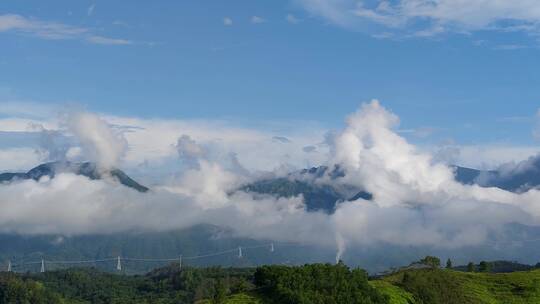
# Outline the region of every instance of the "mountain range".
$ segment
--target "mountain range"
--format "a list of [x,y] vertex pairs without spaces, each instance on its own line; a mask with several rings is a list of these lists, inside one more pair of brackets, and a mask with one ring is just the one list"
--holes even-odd
[[[264,244],[269,242],[236,237],[225,227],[218,227],[207,225],[199,225],[188,229],[165,232],[127,232],[110,235],[86,235],[80,236],[46,235],[27,236],[12,234],[0,234],[0,267],[8,260],[12,259],[38,260],[44,256],[50,259],[95,259],[113,256],[160,257],[167,258],[181,253],[194,255],[204,253],[226,250],[240,246]],[[332,168],[321,166],[293,172],[286,176],[263,179],[244,185],[238,189],[246,191],[261,193],[282,197],[303,195],[307,211],[333,213],[338,203],[360,199],[371,200],[372,196],[368,191],[354,187],[337,187],[320,181],[324,178],[336,179],[344,177],[345,171],[337,166]],[[367,268],[371,271],[378,271],[392,266],[406,263],[430,252],[444,256],[449,254],[466,262],[470,256],[481,256],[491,259],[515,259],[532,263],[537,263],[537,243],[528,243],[521,246],[503,246],[499,248],[477,246],[451,251],[437,251],[432,248],[402,248],[398,246],[384,245],[380,248],[372,250],[350,249],[348,254],[355,258],[350,262]],[[511,191],[520,192],[540,185],[540,162],[534,159],[529,161],[527,166],[518,166],[513,170],[503,170],[485,171],[461,167],[453,167],[456,180],[464,184],[476,184],[489,187],[497,187]],[[279,246],[276,242],[276,252],[271,254],[264,248],[258,251],[246,253],[244,259],[240,260],[231,256],[218,257],[202,261],[200,265],[232,265],[241,266],[271,263],[283,263],[294,264],[318,261],[332,261],[336,255],[334,249],[311,246]],[[101,170],[93,163],[52,162],[40,165],[24,173],[0,173],[0,185],[21,180],[38,180],[46,176],[52,178],[61,173],[72,173],[84,176],[94,180],[109,176],[117,180],[119,184],[143,193],[150,190],[118,169]],[[511,245],[515,235],[540,236],[540,228],[514,224],[506,227],[508,234],[502,238]],[[138,272],[146,271],[151,268],[131,268]],[[381,249],[385,254],[383,259],[380,254]]]
[[[333,180],[346,176],[345,170],[336,165],[332,168],[325,166],[314,167],[293,172],[283,177],[274,177],[258,180],[242,186],[239,190],[282,197],[290,197],[303,195],[307,211],[321,211],[332,213],[340,202],[353,201],[359,199],[372,200],[372,194],[358,187],[346,186],[337,187],[328,183],[321,182],[324,177]],[[540,157],[533,157],[511,168],[502,168],[498,170],[480,170],[458,166],[452,166],[456,181],[465,184],[475,184],[485,187],[495,187],[514,192],[522,192],[540,186]],[[147,187],[138,183],[121,170],[116,168],[108,169],[102,169],[93,162],[49,162],[37,166],[27,172],[5,173],[0,173],[0,184],[14,182],[18,180],[39,180],[45,176],[52,178],[61,173],[71,173],[84,176],[95,181],[108,176],[113,178],[122,185],[143,193],[149,191]]]
[[[332,168],[321,166],[294,172],[285,177],[263,179],[244,186],[240,189],[247,191],[274,195],[280,197],[292,197],[302,194],[308,211],[323,211],[331,214],[338,204],[345,201],[353,201],[359,199],[372,200],[372,194],[360,188],[354,187],[342,187],[338,189],[321,180],[327,176],[330,180],[345,176],[345,171],[338,166]],[[540,186],[540,157],[534,157],[509,169],[489,170],[481,170],[458,166],[450,166],[454,172],[455,180],[463,184],[470,185],[474,184],[484,187],[495,187],[509,191],[519,193]]]

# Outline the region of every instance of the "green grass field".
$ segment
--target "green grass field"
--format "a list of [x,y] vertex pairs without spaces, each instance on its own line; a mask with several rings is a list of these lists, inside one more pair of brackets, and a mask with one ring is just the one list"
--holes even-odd
[[[252,294],[243,293],[234,295],[228,297],[223,304],[263,304],[267,303],[259,296],[255,294]],[[212,301],[208,300],[203,300],[205,301],[200,301],[195,304],[212,304]]]
[[385,294],[389,296],[392,304],[411,303],[458,303],[462,304],[471,303],[477,304],[484,303],[518,304],[523,303],[540,303],[540,270],[508,273],[473,273],[448,270],[434,270],[424,269],[404,271],[378,280],[371,281],[370,284]]
[[383,280],[370,280],[370,285],[377,289],[383,294],[388,296],[391,304],[418,304],[415,300],[413,295],[405,290],[387,281]]

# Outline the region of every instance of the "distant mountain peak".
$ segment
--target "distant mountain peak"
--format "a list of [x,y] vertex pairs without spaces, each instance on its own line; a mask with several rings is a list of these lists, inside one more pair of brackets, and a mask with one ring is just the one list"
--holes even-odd
[[336,187],[330,183],[319,183],[315,181],[325,178],[335,180],[345,176],[345,171],[338,164],[332,167],[324,166],[314,167],[293,172],[285,177],[272,178],[259,180],[249,184],[244,185],[240,190],[257,193],[272,195],[278,197],[292,197],[302,195],[304,200],[307,211],[322,211],[330,214],[334,212],[339,203],[350,201],[354,201],[359,199],[368,200],[373,200],[372,194],[357,187],[349,186]]
[[53,178],[60,173],[71,173],[84,176],[92,180],[97,180],[101,179],[106,175],[110,176],[115,179],[121,184],[128,187],[136,190],[140,192],[148,192],[148,188],[138,183],[121,170],[116,168],[106,169],[99,168],[96,163],[88,162],[78,162],[58,161],[41,164],[24,173],[4,173],[0,174],[0,183],[9,183],[18,180],[27,180],[29,179],[38,180],[45,176]]

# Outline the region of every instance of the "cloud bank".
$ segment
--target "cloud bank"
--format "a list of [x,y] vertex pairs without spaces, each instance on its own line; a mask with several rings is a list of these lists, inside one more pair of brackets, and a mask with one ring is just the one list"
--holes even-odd
[[[168,145],[175,155],[177,170],[147,193],[139,193],[110,180],[92,180],[71,174],[60,174],[52,180],[24,181],[0,186],[0,203],[4,212],[0,216],[0,231],[27,234],[67,234],[108,233],[136,230],[164,230],[184,228],[204,223],[229,227],[239,236],[288,241],[298,241],[326,246],[336,246],[340,254],[348,247],[386,244],[451,248],[480,244],[497,238],[507,224],[540,225],[540,192],[534,189],[518,194],[499,189],[459,184],[455,181],[453,169],[435,161],[432,156],[409,143],[397,131],[399,118],[375,101],[363,105],[346,119],[346,126],[326,137],[322,132],[319,139],[311,141],[329,145],[327,152],[305,151],[306,143],[293,138],[286,144],[275,140],[268,134],[243,130],[219,129],[220,137],[242,144],[247,151],[263,151],[257,145],[276,146],[280,149],[296,144],[299,155],[325,157],[320,163],[332,167],[337,165],[345,171],[344,177],[323,176],[320,182],[340,188],[354,186],[374,194],[371,201],[360,199],[339,204],[334,214],[307,212],[302,197],[280,198],[236,190],[261,175],[242,166],[244,154],[216,153],[227,144],[200,144],[201,133],[191,132],[178,133],[176,127]],[[81,147],[81,153],[105,167],[120,164],[128,146],[137,147],[137,140],[155,141],[146,132],[160,122],[147,122],[143,129],[130,127],[130,123],[117,124],[118,118],[105,118],[89,113],[70,113],[66,130]],[[185,159],[195,162],[196,166],[180,166]],[[261,161],[265,154],[251,155]],[[252,146],[245,144],[246,138],[253,140]],[[174,123],[166,122],[165,127],[171,127]]]

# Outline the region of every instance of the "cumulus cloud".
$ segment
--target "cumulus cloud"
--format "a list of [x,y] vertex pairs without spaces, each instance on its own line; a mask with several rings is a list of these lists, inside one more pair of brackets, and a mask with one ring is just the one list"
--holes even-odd
[[128,143],[123,134],[111,128],[110,124],[95,114],[86,112],[73,113],[68,115],[67,126],[68,130],[74,135],[80,144],[83,152],[86,158],[97,163],[100,166],[104,168],[110,168],[117,165],[125,154],[128,147]]
[[[215,160],[219,158],[229,160],[230,153],[236,154],[246,168],[251,171],[270,171],[286,162],[299,168],[305,167],[307,162],[311,165],[319,164],[324,161],[324,156],[314,153],[308,157],[302,153],[302,147],[318,141],[325,132],[323,128],[317,125],[291,128],[287,123],[280,127],[289,131],[280,133],[292,142],[287,144],[277,144],[272,138],[276,133],[267,131],[263,128],[256,129],[239,126],[226,121],[188,120],[148,120],[133,118],[106,116],[107,121],[115,125],[124,126],[138,126],[129,132],[124,133],[130,147],[125,158],[125,164],[130,167],[134,167],[146,161],[152,166],[157,166],[168,168],[177,162],[178,152],[175,146],[180,135],[185,134],[207,150],[207,155]],[[322,153],[328,148],[321,148]]]
[[[540,225],[540,192],[534,189],[518,194],[499,189],[459,184],[454,181],[454,171],[408,142],[398,134],[399,118],[375,101],[363,105],[347,118],[345,127],[326,136],[329,153],[304,153],[301,148],[309,144],[300,140],[301,146],[293,147],[302,155],[320,154],[328,156],[320,164],[339,167],[345,174],[341,177],[323,176],[318,182],[341,188],[361,188],[373,194],[371,202],[362,199],[340,203],[333,214],[306,211],[302,196],[287,199],[239,191],[239,187],[253,179],[253,175],[240,164],[248,154],[256,154],[254,158],[260,161],[267,156],[257,153],[273,147],[279,150],[286,146],[270,140],[270,135],[238,129],[209,128],[216,131],[215,136],[245,145],[246,154],[225,154],[238,168],[224,166],[218,157],[210,155],[214,146],[201,144],[209,135],[194,127],[178,138],[178,123],[165,123],[167,127],[174,126],[168,146],[177,156],[197,159],[199,165],[180,170],[171,178],[153,187],[153,191],[140,193],[108,180],[92,180],[71,174],[60,174],[52,180],[26,181],[0,186],[0,198],[4,211],[0,215],[0,231],[35,234],[40,233],[74,234],[119,232],[136,229],[163,230],[182,228],[204,223],[230,227],[237,235],[256,238],[304,242],[337,247],[340,255],[345,249],[359,245],[388,244],[452,248],[480,244],[493,237],[508,224]],[[80,142],[83,154],[91,155],[102,163],[114,166],[121,158],[128,144],[110,125],[141,125],[133,120],[105,119],[89,113],[72,113],[68,123],[69,129]],[[143,128],[124,135],[133,148],[129,134],[137,134],[133,139],[153,141],[152,134],[156,122],[146,122]],[[320,138],[308,142],[320,142],[324,135],[321,131]],[[279,164],[279,158],[273,157],[272,161]],[[244,142],[252,140],[251,147]]]
[[479,0],[465,1],[443,0],[431,1],[417,0],[379,1],[331,0],[295,0],[311,13],[320,16],[337,25],[349,27],[355,27],[360,25],[362,21],[368,21],[392,29],[404,29],[414,36],[431,36],[450,31],[461,32],[482,30],[515,31],[538,33],[538,24],[540,20],[540,9],[537,2],[528,0],[506,1],[499,1],[493,0],[489,1]]
[[205,149],[194,140],[188,135],[182,135],[178,140],[176,144],[176,148],[178,152],[179,158],[183,161],[190,167],[199,167],[199,160],[205,157],[207,153]]
[[67,154],[71,146],[68,139],[64,135],[60,130],[52,130],[46,129],[43,125],[39,124],[37,125],[33,125],[32,128],[39,133],[39,147],[36,152],[40,155],[40,159],[44,161],[62,161],[66,160]]
[[194,140],[188,135],[183,135],[178,139],[176,147],[181,158],[200,158],[204,156],[205,152],[204,148],[197,144],[195,140]]
[[[455,246],[469,245],[484,241],[489,233],[510,223],[537,224],[540,219],[540,209],[534,204],[534,200],[539,198],[540,192],[532,190],[520,195],[493,188],[485,188],[458,184],[454,179],[452,170],[446,166],[434,162],[429,154],[423,153],[407,142],[394,131],[400,121],[396,116],[382,107],[376,100],[364,105],[347,119],[347,127],[340,133],[335,136],[335,151],[331,163],[339,165],[345,170],[345,175],[340,182],[345,184],[361,186],[373,195],[373,201],[350,202],[340,205],[335,215],[337,228],[341,238],[349,242],[367,243],[381,241],[396,244]],[[484,210],[490,215],[477,217]]]

